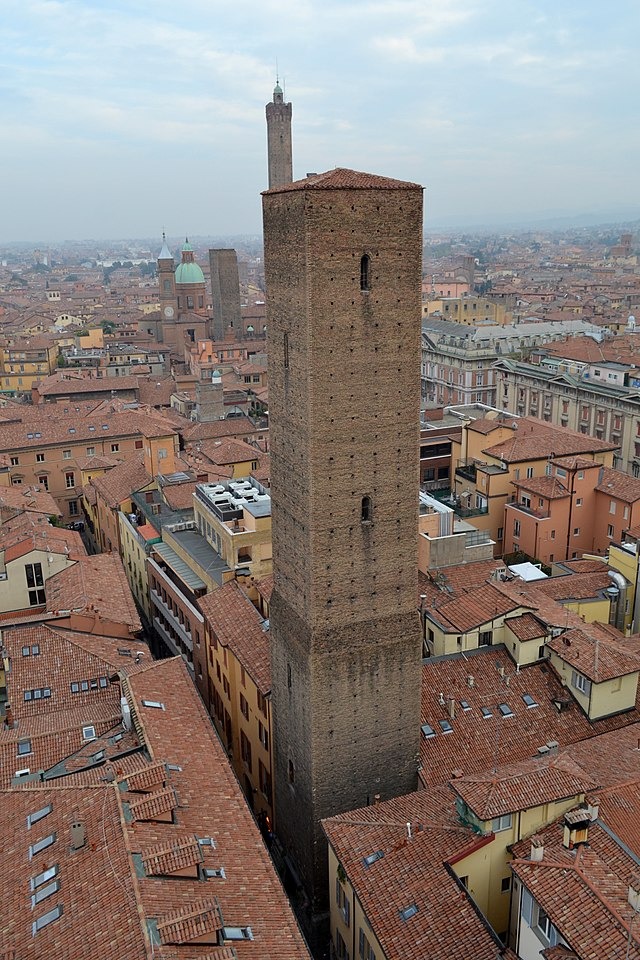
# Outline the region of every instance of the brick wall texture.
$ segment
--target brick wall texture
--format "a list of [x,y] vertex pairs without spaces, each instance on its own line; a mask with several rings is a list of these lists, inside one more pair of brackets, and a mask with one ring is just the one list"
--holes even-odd
[[[264,226],[268,316],[274,584],[271,613],[276,808],[279,835],[296,862],[315,911],[324,909],[327,893],[326,851],[319,820],[345,810],[415,790],[419,740],[420,636],[417,608],[417,549],[422,193],[418,186],[376,179],[376,188],[305,189],[300,187],[264,194]],[[369,256],[369,290],[361,290],[361,260]],[[372,519],[363,521],[363,498],[370,498]]]

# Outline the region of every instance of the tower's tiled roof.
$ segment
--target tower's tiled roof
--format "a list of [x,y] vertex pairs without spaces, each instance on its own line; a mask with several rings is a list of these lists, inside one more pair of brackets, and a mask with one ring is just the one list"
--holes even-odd
[[270,194],[303,190],[334,190],[338,189],[389,190],[422,190],[421,185],[414,183],[394,179],[344,168],[336,168],[324,173],[311,175],[301,180],[271,188],[264,194]]

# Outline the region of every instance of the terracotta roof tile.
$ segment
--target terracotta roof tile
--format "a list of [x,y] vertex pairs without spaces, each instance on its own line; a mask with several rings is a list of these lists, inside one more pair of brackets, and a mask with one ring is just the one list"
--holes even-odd
[[110,507],[114,509],[131,497],[132,493],[148,485],[153,479],[147,474],[144,464],[144,455],[140,453],[120,463],[103,476],[93,478],[90,482],[99,497]]
[[526,613],[519,616],[505,618],[505,623],[515,636],[521,641],[526,641],[545,637],[548,631],[544,623],[532,614]]
[[[448,781],[455,770],[462,770],[464,775],[476,774],[504,763],[529,759],[537,755],[538,748],[550,741],[559,742],[561,749],[570,743],[577,752],[582,740],[587,744],[595,743],[594,736],[612,731],[609,749],[610,756],[617,736],[621,741],[620,751],[630,751],[638,742],[628,730],[633,730],[640,717],[639,708],[602,720],[590,721],[572,698],[551,666],[545,662],[524,667],[517,672],[504,647],[498,645],[459,655],[425,661],[422,673],[421,723],[429,725],[434,735],[422,735],[420,744],[421,778],[427,787]],[[506,704],[514,716],[502,716],[499,703]],[[506,669],[504,680],[500,677],[496,662]],[[444,732],[440,721],[451,726],[451,732]],[[454,701],[454,718],[450,714],[449,699]],[[629,752],[629,765],[633,760],[633,752]],[[596,777],[588,765],[583,768]]]
[[[467,897],[446,867],[446,862],[478,845],[478,838],[455,819],[451,795],[446,790],[422,791],[323,820],[323,828],[358,897],[368,920],[388,960],[421,960],[426,957],[445,957],[449,960],[496,960],[500,950]],[[407,920],[403,919],[401,911],[415,905],[418,911]],[[367,866],[365,858],[379,851],[383,855]],[[407,822],[412,826],[411,840],[407,834]]]
[[211,942],[211,936],[215,939],[218,931],[222,929],[223,925],[217,900],[210,901],[197,901],[190,906],[173,912],[156,921],[162,944],[185,944],[195,940]]
[[605,467],[602,470],[599,482],[595,489],[600,492],[629,503],[634,503],[640,499],[640,479],[628,475],[620,471]]
[[597,782],[590,778],[568,757],[563,754],[559,756],[538,758],[509,765],[503,765],[487,772],[453,780],[450,786],[467,804],[480,820],[487,821],[509,813],[520,811],[568,797],[585,793],[597,786]]
[[267,694],[271,688],[270,651],[270,635],[264,620],[248,598],[242,592],[236,581],[230,581],[218,589],[199,599],[199,605],[208,627],[221,645],[229,647],[256,684],[262,694]]
[[77,563],[47,580],[45,588],[48,609],[57,611],[66,610],[89,612],[103,619],[127,625],[132,633],[140,632],[142,627],[121,559],[117,554],[98,554],[78,559]]
[[623,642],[619,642],[610,637],[595,630],[591,624],[585,624],[583,629],[574,628],[548,640],[546,645],[565,662],[572,666],[591,681],[597,683],[634,673],[640,671],[640,657],[626,648]]
[[170,844],[163,845],[144,851],[142,859],[146,876],[156,876],[169,875],[190,867],[196,867],[203,862],[204,858],[201,846],[194,835],[186,835],[172,840]]
[[277,193],[299,191],[339,190],[343,189],[354,190],[360,189],[371,190],[423,190],[419,184],[406,182],[343,168],[336,168],[320,174],[314,174],[304,179],[272,188],[262,194],[268,196]]
[[519,418],[513,437],[485,449],[484,453],[508,463],[515,463],[552,457],[599,452],[617,449],[619,444],[597,439],[563,427],[559,427],[532,417]]

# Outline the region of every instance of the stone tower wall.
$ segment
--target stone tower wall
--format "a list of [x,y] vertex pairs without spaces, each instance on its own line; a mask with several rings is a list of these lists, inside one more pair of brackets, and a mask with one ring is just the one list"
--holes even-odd
[[[419,736],[420,652],[417,583],[422,195],[416,186],[389,189],[290,190],[264,196],[265,259],[268,311],[274,582],[271,610],[276,809],[279,834],[298,865],[316,914],[326,903],[326,849],[318,822],[326,816],[416,789]],[[369,291],[361,291],[361,259],[369,256]],[[371,519],[362,519],[363,498],[370,498]]]
[[269,188],[280,186],[292,182],[293,178],[292,165],[292,147],[291,130],[292,108],[291,103],[276,103],[270,102],[266,106],[268,161],[268,176]]

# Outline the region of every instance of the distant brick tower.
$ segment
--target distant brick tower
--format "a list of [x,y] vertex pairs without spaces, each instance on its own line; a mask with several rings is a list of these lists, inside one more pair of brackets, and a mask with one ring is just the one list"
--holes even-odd
[[163,244],[157,260],[159,285],[160,310],[163,323],[176,323],[178,309],[175,279],[175,264],[174,259],[167,245],[165,236],[163,232]]
[[240,290],[237,256],[235,249],[209,249],[213,313],[212,330],[213,339],[218,342],[224,340],[227,330],[231,327],[235,330],[236,338],[241,336],[241,313]]
[[292,107],[291,103],[285,103],[282,89],[277,81],[273,94],[273,101],[266,105],[267,134],[268,144],[268,163],[269,189],[291,183],[293,178],[292,167],[292,150],[291,129]]
[[417,605],[418,449],[419,440],[422,189],[417,185],[338,168],[264,193],[263,203],[268,332],[274,587],[271,605],[276,831],[301,878],[315,919],[327,908],[326,846],[319,823],[322,818],[416,789],[419,745],[421,650]]

